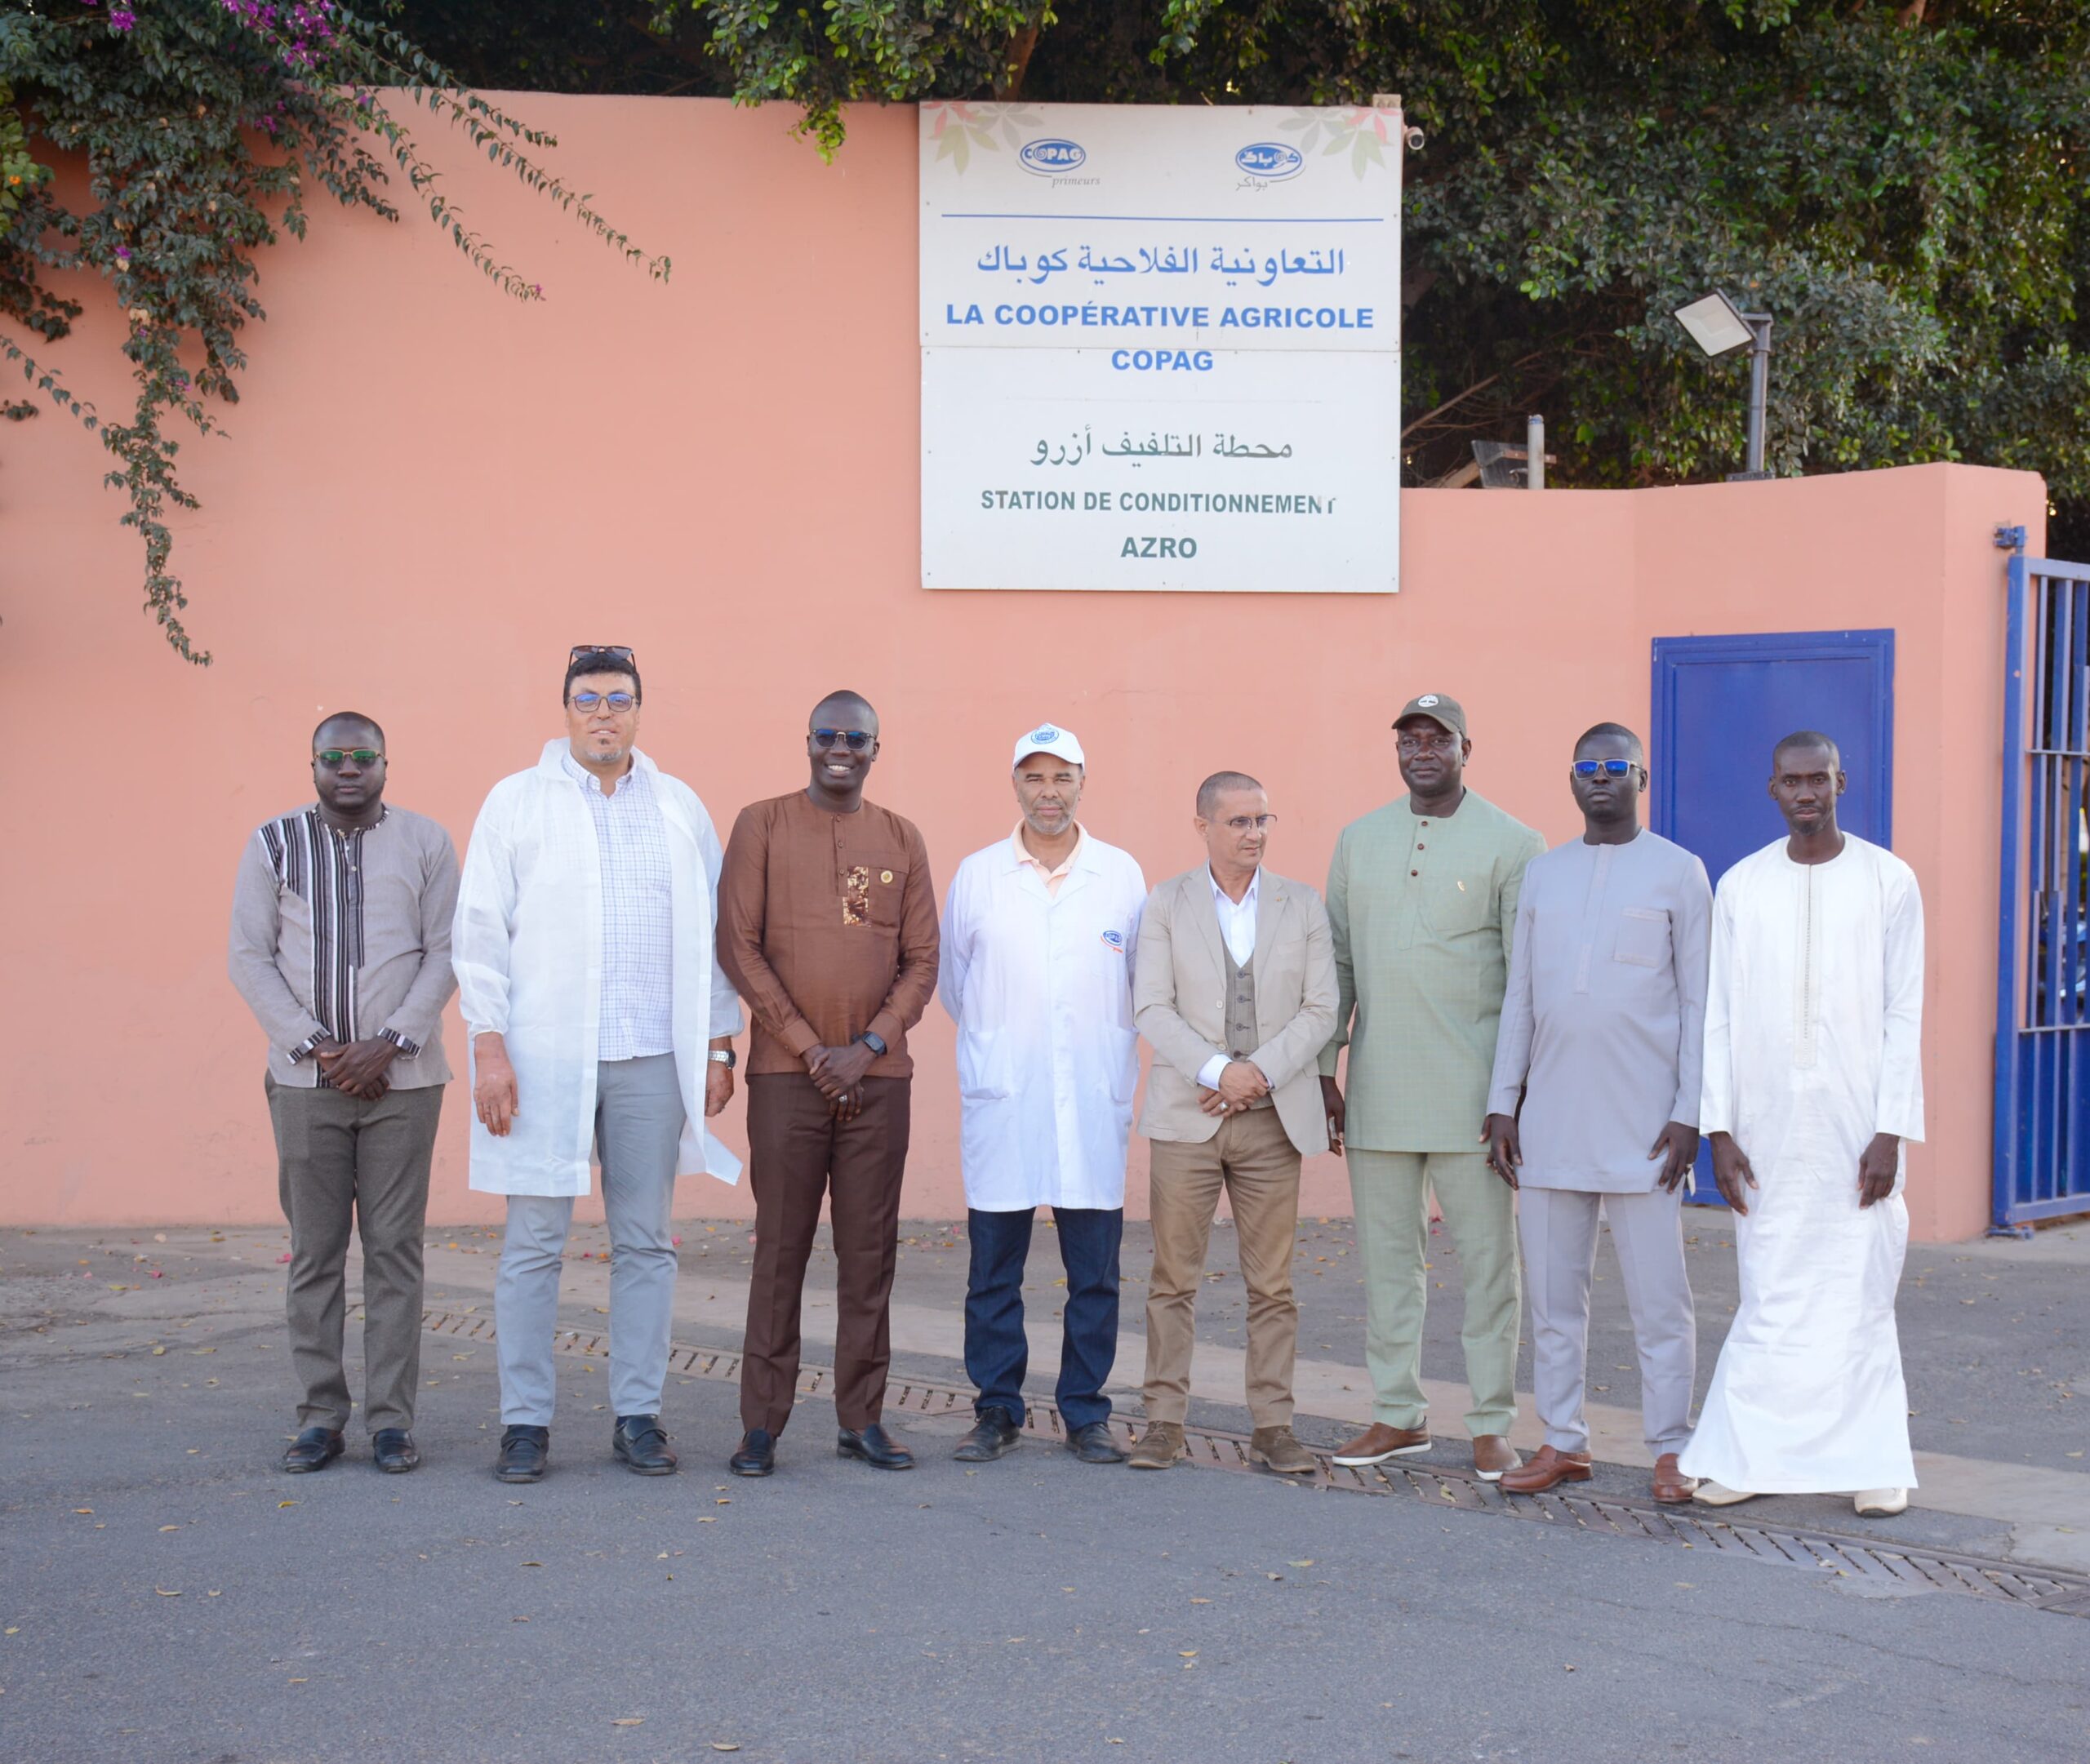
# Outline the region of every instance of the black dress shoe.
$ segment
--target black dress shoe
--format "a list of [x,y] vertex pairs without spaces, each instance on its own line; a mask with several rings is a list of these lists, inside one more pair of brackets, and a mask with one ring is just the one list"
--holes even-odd
[[547,1469],[549,1453],[549,1428],[532,1425],[512,1425],[504,1430],[494,1474],[501,1482],[517,1483],[541,1481]]
[[1130,1454],[1116,1442],[1106,1421],[1098,1420],[1075,1428],[1068,1434],[1065,1447],[1085,1464],[1123,1464]]
[[1021,1429],[1014,1420],[999,1407],[990,1407],[981,1411],[974,1427],[953,1454],[958,1460],[970,1463],[993,1461],[1013,1449],[1021,1441]]
[[729,1469],[735,1474],[749,1477],[765,1477],[772,1473],[776,1466],[776,1437],[767,1430],[756,1429],[745,1431],[740,1445],[729,1460]]
[[373,1456],[379,1469],[387,1473],[405,1473],[419,1468],[422,1459],[409,1431],[403,1429],[380,1429],[373,1434]]
[[879,1423],[875,1422],[858,1431],[843,1428],[838,1432],[838,1455],[857,1458],[876,1468],[890,1470],[911,1470],[915,1465],[912,1453],[893,1440]]
[[619,1416],[612,1438],[614,1455],[639,1475],[656,1476],[675,1473],[678,1461],[656,1415]]
[[301,1431],[284,1452],[278,1468],[287,1473],[304,1473],[322,1470],[341,1455],[345,1447],[341,1431],[314,1426]]

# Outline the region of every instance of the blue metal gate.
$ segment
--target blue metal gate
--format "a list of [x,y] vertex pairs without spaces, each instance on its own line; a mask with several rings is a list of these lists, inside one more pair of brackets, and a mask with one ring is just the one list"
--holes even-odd
[[2090,566],[2013,555],[2009,562],[1994,1155],[1994,1219],[1997,1229],[2023,1230],[2033,1220],[2090,1211]]

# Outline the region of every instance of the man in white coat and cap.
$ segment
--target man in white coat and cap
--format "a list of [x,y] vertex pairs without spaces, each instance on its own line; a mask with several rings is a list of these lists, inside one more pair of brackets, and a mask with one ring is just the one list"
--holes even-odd
[[536,1482],[546,1471],[554,1395],[554,1335],[563,1255],[575,1198],[589,1193],[591,1150],[600,1164],[611,1246],[610,1384],[615,1455],[638,1474],[669,1475],[678,1463],[660,1422],[677,1260],[669,1225],[675,1176],[703,1171],[733,1182],[740,1165],[703,1126],[729,1100],[740,1002],[717,967],[715,892],[723,851],[701,799],[636,749],[642,685],[629,649],[589,645],[571,651],[563,686],[567,735],[547,744],[536,766],[494,786],[475,824],[461,879],[451,949],[474,1072],[470,1187],[509,1197],[495,1303],[504,1430],[495,1473],[502,1482]]
[[1839,829],[1835,806],[1847,784],[1835,743],[1825,734],[1802,731],[1777,744],[1769,787],[1790,834],[1739,862],[1720,879],[1713,908],[1701,1113],[1719,1192],[1736,1213],[1741,1297],[1694,1434],[1680,1461],[1701,1503],[1724,1506],[1765,1493],[1852,1492],[1859,1513],[1885,1517],[1905,1511],[1914,1479],[1894,1306],[1910,1229],[1903,1197],[1905,1143],[1923,1136],[1920,1043],[1924,948],[1921,901],[1914,874],[1901,859]]
[[949,886],[941,929],[940,996],[955,1022],[971,1259],[966,1309],[966,1368],[977,1389],[976,1424],[954,1455],[968,1463],[995,1460],[1017,1443],[1026,1406],[1022,1388],[1029,1364],[1021,1287],[1037,1207],[1051,1206],[1067,1283],[1056,1400],[1069,1448],[1086,1463],[1122,1464],[1126,1455],[1109,1434],[1110,1402],[1101,1390],[1115,1359],[1126,1158],[1138,1071],[1131,980],[1146,884],[1134,858],[1092,836],[1076,818],[1086,776],[1083,749],[1073,733],[1049,722],[1031,729],[1016,742],[1012,777],[1021,817],[1012,834],[964,860]]

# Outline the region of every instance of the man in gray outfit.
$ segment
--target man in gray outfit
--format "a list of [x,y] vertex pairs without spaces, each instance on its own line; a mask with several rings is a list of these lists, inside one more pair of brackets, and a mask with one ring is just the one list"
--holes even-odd
[[455,986],[449,949],[459,871],[450,836],[434,820],[385,804],[385,738],[370,718],[342,712],[314,730],[311,763],[317,802],[264,824],[246,846],[235,886],[229,973],[271,1043],[265,1088],[278,1152],[280,1202],[292,1232],[287,1308],[294,1368],[303,1386],[297,1434],[279,1466],[291,1473],[319,1471],[341,1455],[352,1405],[344,1362],[346,1257],[353,1220],[362,1242],[367,1420],[378,1466],[389,1473],[411,1471],[420,1460],[411,1434],[419,1371],[425,1218],[442,1086],[451,1076],[441,1038],[440,1015]]
[[1646,1441],[1655,1458],[1653,1497],[1674,1504],[1692,1498],[1676,1456],[1688,1440],[1695,1365],[1695,1322],[1682,1244],[1681,1205],[1696,1147],[1712,891],[1699,859],[1640,826],[1638,808],[1648,778],[1639,738],[1620,724],[1599,723],[1577,742],[1568,780],[1586,829],[1582,838],[1533,859],[1525,872],[1485,1122],[1490,1166],[1519,1195],[1519,1225],[1532,1316],[1536,1408],[1546,1431],[1541,1451],[1500,1482],[1505,1493],[1532,1494],[1591,1476],[1584,1394],[1590,1293],[1600,1209],[1611,1227],[1637,1340]]

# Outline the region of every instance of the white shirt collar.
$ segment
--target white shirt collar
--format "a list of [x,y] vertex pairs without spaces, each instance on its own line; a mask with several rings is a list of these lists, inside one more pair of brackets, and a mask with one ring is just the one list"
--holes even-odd
[[1216,903],[1222,912],[1230,913],[1251,911],[1258,904],[1261,874],[1260,865],[1253,874],[1247,890],[1238,904],[1230,898],[1218,883],[1208,864],[1207,878]]

